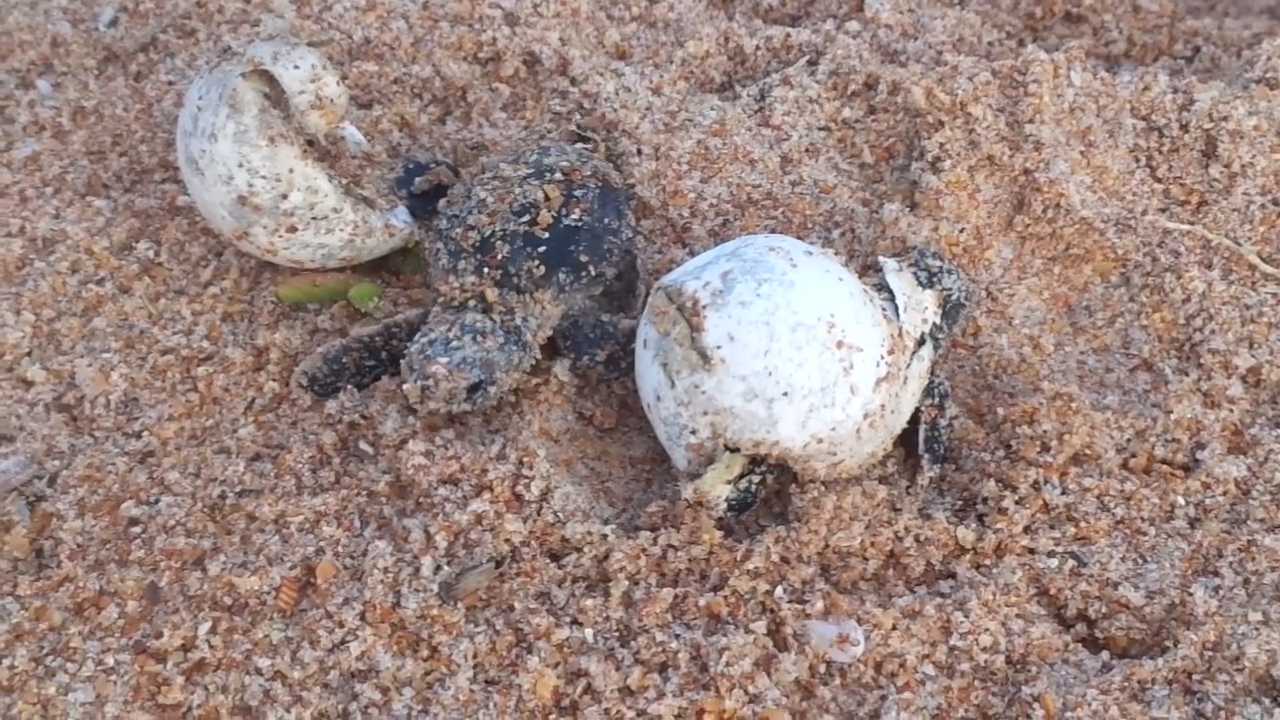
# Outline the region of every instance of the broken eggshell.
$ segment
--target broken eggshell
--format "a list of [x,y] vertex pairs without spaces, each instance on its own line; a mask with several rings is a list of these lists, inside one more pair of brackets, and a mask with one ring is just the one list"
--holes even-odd
[[877,292],[863,283],[825,250],[781,234],[746,235],[707,251],[662,277],[653,287],[639,325],[635,347],[635,374],[641,402],[658,438],[678,472],[699,480],[690,487],[708,500],[725,499],[750,462],[782,463],[804,477],[848,475],[881,457],[907,425],[928,382],[936,348],[926,338],[943,313],[940,293],[922,288],[903,263],[883,257],[880,262],[888,292]]
[[316,50],[298,42],[279,38],[252,43],[201,74],[187,91],[178,121],[176,142],[179,167],[188,192],[205,220],[239,249],[258,258],[284,266],[307,269],[329,269],[358,264],[389,253],[413,240],[413,224],[408,209],[392,204],[381,210],[337,176],[321,159],[332,144],[356,154],[367,150],[368,143],[355,127],[343,121],[350,96],[336,69]]

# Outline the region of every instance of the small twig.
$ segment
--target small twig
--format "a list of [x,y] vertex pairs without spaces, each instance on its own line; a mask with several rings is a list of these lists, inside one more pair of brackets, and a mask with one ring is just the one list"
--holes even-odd
[[1256,249],[1210,232],[1198,226],[1174,222],[1155,216],[1148,216],[1148,219],[1168,229],[1190,232],[1234,251],[1267,276],[1280,280],[1280,269],[1270,265],[1262,259]]

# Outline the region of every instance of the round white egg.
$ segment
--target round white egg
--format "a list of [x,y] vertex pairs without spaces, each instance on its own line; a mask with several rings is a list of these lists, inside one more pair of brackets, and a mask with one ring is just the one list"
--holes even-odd
[[[637,330],[635,375],[641,401],[657,436],[679,472],[698,475],[729,452],[786,463],[800,474],[823,476],[851,472],[880,456],[906,425],[928,379],[928,359],[912,360],[913,342],[902,329],[892,303],[868,288],[827,251],[782,234],[742,236],[697,256],[660,279],[652,289]],[[882,260],[890,285],[917,287],[889,264]]]

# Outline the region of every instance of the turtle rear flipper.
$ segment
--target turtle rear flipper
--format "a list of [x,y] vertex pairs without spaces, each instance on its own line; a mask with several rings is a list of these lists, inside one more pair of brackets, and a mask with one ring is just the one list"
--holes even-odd
[[590,376],[599,381],[609,381],[623,377],[632,371],[634,355],[633,345],[636,322],[628,318],[610,314],[600,314],[590,309],[584,309],[565,316],[557,326],[553,334],[557,354],[569,359],[573,372]]
[[408,347],[429,316],[426,310],[415,310],[398,315],[375,325],[358,329],[345,338],[328,343],[311,354],[296,369],[294,380],[319,398],[332,398],[348,385],[360,391],[370,386],[385,375],[399,375],[402,360]]
[[919,457],[920,468],[916,484],[921,487],[927,486],[940,474],[942,465],[948,460],[950,429],[953,413],[951,408],[949,383],[935,375],[928,382],[922,395],[914,421],[915,429],[915,449]]

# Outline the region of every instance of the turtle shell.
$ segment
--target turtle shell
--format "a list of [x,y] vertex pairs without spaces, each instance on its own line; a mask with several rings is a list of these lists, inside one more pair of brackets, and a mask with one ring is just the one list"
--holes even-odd
[[429,283],[443,293],[455,293],[455,301],[479,297],[493,299],[493,291],[507,298],[529,296],[545,290],[560,295],[590,296],[602,293],[635,265],[635,231],[628,198],[616,169],[581,145],[557,144],[526,149],[489,163],[473,180],[455,185],[440,204],[434,237],[426,248]]

